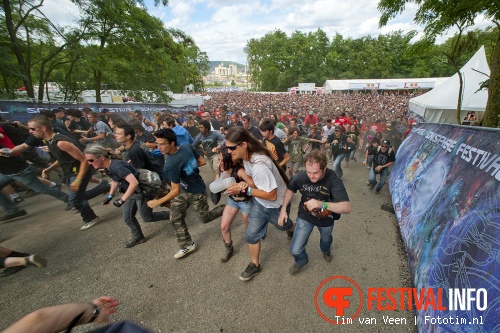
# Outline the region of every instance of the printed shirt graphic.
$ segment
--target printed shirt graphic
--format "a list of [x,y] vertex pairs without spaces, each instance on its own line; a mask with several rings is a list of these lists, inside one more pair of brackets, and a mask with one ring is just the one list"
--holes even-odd
[[263,142],[266,147],[270,152],[273,157],[273,159],[279,163],[282,161],[286,152],[284,145],[278,137],[274,136],[272,139],[268,140],[269,139],[264,139]]
[[303,154],[302,150],[304,145],[309,141],[307,138],[301,137],[300,136],[295,139],[293,137],[289,140],[287,144],[288,148],[288,152],[290,156],[290,161],[293,162],[302,162],[303,158]]

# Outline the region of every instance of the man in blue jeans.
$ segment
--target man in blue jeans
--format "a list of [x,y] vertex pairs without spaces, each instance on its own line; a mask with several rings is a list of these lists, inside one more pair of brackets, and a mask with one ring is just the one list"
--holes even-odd
[[[102,191],[104,188],[95,187],[86,193],[86,188],[92,176],[92,171],[78,143],[74,139],[58,133],[54,133],[52,125],[45,116],[37,116],[28,121],[29,132],[36,137],[44,140],[47,144],[51,153],[57,161],[42,172],[42,174],[46,174],[59,165],[63,171],[63,178],[69,189],[69,202],[80,214],[85,224],[79,229],[86,230],[101,222],[90,206],[85,196],[94,196],[94,193],[88,193],[94,191]],[[109,183],[106,188],[109,192]]]
[[298,215],[290,249],[294,259],[294,265],[288,270],[291,275],[297,274],[308,262],[308,255],[305,248],[312,230],[316,226],[320,233],[320,248],[326,261],[332,262],[331,247],[333,240],[332,234],[335,220],[339,219],[341,214],[348,214],[351,210],[351,205],[344,184],[338,175],[332,170],[327,168],[327,156],[318,150],[314,150],[305,156],[305,170],[301,171],[288,182],[279,218],[279,222],[288,219],[287,207],[296,191],[300,191],[302,195],[298,210]]
[[[60,190],[46,186],[40,181],[35,172],[35,169],[29,164],[19,157],[9,154],[8,149],[4,150],[4,146],[0,145],[0,189],[16,181],[17,181],[27,186],[32,190],[38,193],[50,195],[66,203],[68,202],[68,195]],[[4,208],[6,212],[5,216],[0,217],[0,221],[5,221],[28,214],[24,209],[21,209],[16,205],[4,194],[0,192],[0,206]]]
[[[376,186],[375,194],[379,194],[381,189],[384,185],[388,176],[389,170],[388,168],[394,164],[395,160],[395,154],[390,144],[390,140],[383,140],[379,147],[373,147],[367,150],[367,155],[373,155],[373,159],[372,166],[370,169],[369,181],[370,183],[370,191]],[[379,173],[380,177],[378,184],[376,178]],[[366,165],[366,161],[365,159],[364,165]]]

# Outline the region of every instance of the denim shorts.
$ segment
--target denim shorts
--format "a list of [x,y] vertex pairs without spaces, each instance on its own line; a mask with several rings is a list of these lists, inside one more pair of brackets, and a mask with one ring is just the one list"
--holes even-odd
[[[280,214],[281,207],[279,208],[266,208],[259,203],[259,202],[255,200],[252,206],[251,212],[249,218],[249,224],[246,230],[244,240],[249,244],[254,244],[267,235],[267,228],[269,223],[273,224],[276,228],[282,231],[286,231],[290,230],[294,226],[292,221],[289,217],[282,227],[278,225],[278,218]],[[286,210],[289,215],[291,205],[289,204]]]
[[253,204],[253,199],[251,200],[236,201],[231,198],[232,197],[228,197],[226,201],[226,205],[240,210],[242,214],[249,215]]

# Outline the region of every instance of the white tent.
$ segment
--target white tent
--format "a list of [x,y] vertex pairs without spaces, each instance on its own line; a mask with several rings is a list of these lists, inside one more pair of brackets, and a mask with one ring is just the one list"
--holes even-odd
[[[456,114],[459,91],[459,77],[457,73],[440,85],[432,90],[409,101],[409,110],[423,117],[426,122],[437,123],[441,122],[455,124],[457,123]],[[470,60],[464,65],[460,71],[463,77],[463,85],[462,89],[463,93],[460,119],[463,120],[469,111],[475,111],[477,117],[480,121],[486,108],[488,93],[487,89],[478,90],[481,83],[489,78],[490,73],[483,45]]]

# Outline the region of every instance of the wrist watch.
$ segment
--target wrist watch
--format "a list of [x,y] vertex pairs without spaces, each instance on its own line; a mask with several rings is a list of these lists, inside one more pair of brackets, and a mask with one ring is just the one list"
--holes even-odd
[[91,304],[93,307],[93,313],[91,317],[87,323],[91,323],[99,316],[100,312],[100,310],[98,306],[93,303],[88,303]]

